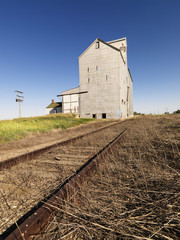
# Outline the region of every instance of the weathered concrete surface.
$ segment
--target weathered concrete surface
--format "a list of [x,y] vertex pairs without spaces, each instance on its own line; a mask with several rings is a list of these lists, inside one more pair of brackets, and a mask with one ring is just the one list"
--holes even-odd
[[88,91],[84,94],[70,95],[63,96],[63,105],[64,107],[63,112],[75,112],[76,108],[81,117],[84,117],[102,119],[100,118],[118,119],[133,116],[133,90],[132,92],[133,84],[129,69],[127,63],[127,43],[126,38],[115,40],[107,43],[97,38],[79,57],[79,88],[74,89],[63,92],[63,94],[69,94],[74,91],[78,93]]

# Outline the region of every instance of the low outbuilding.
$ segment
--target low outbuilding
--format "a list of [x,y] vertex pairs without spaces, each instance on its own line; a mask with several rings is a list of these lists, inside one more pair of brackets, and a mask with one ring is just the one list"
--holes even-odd
[[53,98],[51,104],[49,104],[46,108],[46,113],[49,114],[62,113],[62,102],[54,102],[54,100]]

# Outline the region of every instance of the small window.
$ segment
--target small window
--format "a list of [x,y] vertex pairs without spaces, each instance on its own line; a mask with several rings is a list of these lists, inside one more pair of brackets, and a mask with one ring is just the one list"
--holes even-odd
[[97,41],[95,47],[97,50],[100,46],[99,41]]
[[90,78],[88,78],[88,83],[90,83]]
[[102,119],[106,119],[106,113],[103,113],[102,115]]
[[98,66],[96,66],[96,71],[98,71]]
[[89,66],[87,69],[87,72],[89,72]]
[[108,79],[108,75],[106,75],[106,82]]
[[96,114],[92,114],[92,118],[96,119]]

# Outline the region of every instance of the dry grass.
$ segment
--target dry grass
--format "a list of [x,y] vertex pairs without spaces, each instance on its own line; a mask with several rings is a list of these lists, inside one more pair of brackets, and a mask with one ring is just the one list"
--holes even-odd
[[[14,166],[10,169],[5,170],[1,170],[0,181],[1,188],[0,193],[0,233],[16,221],[42,199],[45,197],[68,177],[73,174],[76,170],[101,148],[114,138],[118,133],[118,131],[122,131],[129,123],[125,121],[120,124],[91,135],[87,136],[72,143],[66,146],[61,146],[54,148],[30,161],[26,161]],[[93,128],[98,125],[93,125],[92,128]]]
[[104,162],[99,165],[98,172],[94,177],[89,179],[83,187],[65,204],[46,229],[45,233],[41,235],[39,239],[154,239],[171,240],[180,239],[180,162],[179,164],[180,156],[180,116],[169,116],[167,117],[149,117],[137,118],[128,134],[127,138],[117,145],[107,157]]

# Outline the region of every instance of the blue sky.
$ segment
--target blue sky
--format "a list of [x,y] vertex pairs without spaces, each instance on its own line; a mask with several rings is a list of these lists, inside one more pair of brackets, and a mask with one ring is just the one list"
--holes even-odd
[[33,116],[45,114],[46,106],[50,103],[53,98],[58,101],[56,95],[65,90],[78,86],[79,82],[78,61],[79,56],[97,37],[106,41],[127,37],[128,47],[128,64],[132,74],[134,87],[134,111],[146,113],[163,113],[167,108],[170,113],[180,108],[180,0],[104,0],[0,0],[0,119],[8,119],[18,117],[18,105],[15,101],[16,95],[15,90],[20,90],[24,92],[24,101],[22,104],[22,116]]

